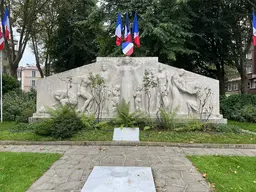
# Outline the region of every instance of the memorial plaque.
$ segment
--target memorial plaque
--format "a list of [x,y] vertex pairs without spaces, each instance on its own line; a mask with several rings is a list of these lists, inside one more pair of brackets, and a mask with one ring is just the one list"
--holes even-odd
[[113,141],[139,141],[139,128],[115,128],[114,131],[113,137]]
[[155,186],[151,169],[150,167],[122,167],[100,166],[95,166],[93,170],[89,176],[81,192],[156,192]]

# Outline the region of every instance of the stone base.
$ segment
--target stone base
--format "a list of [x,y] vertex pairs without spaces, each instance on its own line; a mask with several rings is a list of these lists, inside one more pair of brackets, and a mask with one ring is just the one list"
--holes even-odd
[[87,180],[81,192],[114,192],[112,191],[119,192],[156,192],[155,186],[151,169],[150,167],[121,167],[95,166]]
[[[203,117],[201,121],[199,116],[189,116],[189,117],[186,115],[180,114],[176,116],[175,121],[178,122],[192,122],[196,121],[201,122],[207,122],[215,124],[227,124],[227,119],[223,118],[223,116],[221,115],[213,115],[209,118],[205,117],[205,118]],[[32,123],[40,121],[44,119],[50,118],[50,115],[46,113],[35,113],[32,115],[34,116],[29,118],[29,123]],[[107,117],[103,117],[99,120],[102,121],[106,121],[111,120],[114,118]],[[159,120],[154,116],[150,117],[154,120]]]

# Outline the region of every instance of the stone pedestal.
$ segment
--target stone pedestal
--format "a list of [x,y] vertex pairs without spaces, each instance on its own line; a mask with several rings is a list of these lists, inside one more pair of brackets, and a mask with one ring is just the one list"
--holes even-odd
[[105,167],[95,166],[93,170],[89,176],[84,186],[83,187],[81,192],[156,192],[152,172],[150,167]]

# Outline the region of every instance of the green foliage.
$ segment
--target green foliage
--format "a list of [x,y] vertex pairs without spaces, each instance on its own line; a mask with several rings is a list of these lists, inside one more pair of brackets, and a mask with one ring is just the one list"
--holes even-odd
[[44,136],[50,136],[51,134],[51,133],[53,126],[53,120],[51,119],[45,119],[47,120],[38,121],[40,122],[32,123],[31,125],[36,134]]
[[158,114],[157,119],[158,117],[158,124],[159,128],[169,130],[173,130],[175,127],[175,119],[177,114],[178,108],[177,108],[173,111],[168,110],[161,108],[159,108]]
[[254,132],[256,132],[256,123],[245,122],[241,122],[229,120],[228,123],[228,124],[237,126],[238,127],[242,129],[247,130]]
[[204,124],[199,121],[193,121],[195,122],[181,123],[176,123],[176,125],[174,131],[179,132],[188,132],[199,131],[203,131],[204,127]]
[[168,63],[176,59],[176,53],[189,54],[193,52],[183,45],[192,35],[189,31],[190,27],[189,22],[189,18],[186,16],[184,8],[185,4],[176,0],[162,0],[156,1],[152,0],[144,1],[136,0],[124,2],[126,1],[105,0],[100,9],[100,13],[102,13],[102,19],[103,23],[109,23],[105,27],[106,30],[99,34],[98,37],[100,44],[100,56],[119,56],[122,54],[120,48],[115,46],[113,36],[109,35],[114,33],[117,14],[119,12],[121,13],[124,21],[124,15],[126,11],[128,11],[131,24],[132,25],[135,9],[138,14],[139,27],[141,39],[141,45],[140,49],[135,48],[134,56],[158,56],[161,62]]
[[[51,118],[33,124],[33,130],[34,128],[36,134],[46,136],[51,136],[57,139],[63,139],[72,137],[72,135],[76,133],[86,127],[86,126],[73,108],[67,105],[65,106],[54,109],[49,109],[49,113],[51,114]],[[82,120],[85,120],[84,116]]]
[[6,74],[3,74],[2,79],[3,85],[2,90],[3,88],[3,94],[5,94],[11,91],[15,91],[16,89],[20,88],[19,82],[13,77]]
[[98,74],[95,75],[90,72],[89,75],[89,79],[91,83],[93,88],[97,88],[98,86],[102,86],[103,85],[104,87],[105,82],[103,78],[104,77],[102,77]]
[[58,108],[58,109],[51,113],[53,122],[50,130],[51,132],[51,136],[55,138],[58,138],[63,139],[72,137],[73,134],[82,129],[85,127],[83,123],[78,115],[74,109],[66,105],[66,106]]
[[5,94],[3,98],[3,117],[5,121],[13,121],[24,122],[28,122],[28,117],[31,117],[32,115],[36,110],[36,93],[34,92],[29,92],[25,93],[20,90],[15,90],[17,91],[12,91]]
[[96,35],[99,29],[97,27],[101,22],[94,22],[93,16],[96,9],[96,1],[92,0],[84,0],[74,1],[64,0],[56,6],[54,10],[56,12],[57,18],[55,26],[56,29],[52,35],[48,43],[50,56],[53,61],[53,68],[55,72],[60,72],[84,65],[90,63],[95,59],[98,49],[98,47],[96,39]]
[[136,111],[131,113],[130,110],[130,103],[125,101],[125,99],[121,99],[123,100],[118,104],[117,103],[116,110],[117,114],[115,120],[114,118],[114,123],[119,125],[122,127],[133,127],[139,124],[139,122],[143,121],[144,117],[145,119],[145,114],[139,111]]
[[81,120],[85,127],[85,129],[90,130],[94,128],[95,122],[95,116],[92,114],[88,115],[84,114],[81,116]]
[[100,122],[96,124],[95,125],[95,129],[104,130],[109,130],[113,129],[113,126],[110,125],[110,122],[106,121],[101,121],[103,122]]
[[238,126],[226,124],[219,124],[215,126],[215,130],[218,132],[227,133],[241,133],[241,130]]
[[241,121],[256,122],[256,95],[249,94],[245,94],[241,95],[239,94],[235,94],[237,95],[232,95],[228,97],[221,97],[220,104],[220,106],[221,112],[225,118],[232,120]]

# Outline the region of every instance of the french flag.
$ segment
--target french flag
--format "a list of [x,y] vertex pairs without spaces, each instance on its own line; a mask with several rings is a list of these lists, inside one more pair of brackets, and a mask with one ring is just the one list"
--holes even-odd
[[134,42],[137,47],[140,47],[140,42],[139,29],[138,24],[137,13],[135,13],[133,27],[134,38]]
[[253,45],[256,46],[256,16],[254,12],[253,13]]
[[121,45],[122,41],[122,22],[120,13],[118,13],[118,16],[116,25],[116,29],[115,33],[116,37],[116,45],[119,46]]
[[4,49],[5,39],[4,38],[2,24],[0,27],[0,51]]
[[129,23],[128,13],[126,13],[126,20],[125,31],[124,38],[125,42],[132,42],[132,38],[130,30]]
[[7,7],[6,9],[3,20],[3,24],[5,31],[5,36],[6,40],[10,40],[11,39],[10,36],[10,31],[11,33],[10,28],[10,24],[9,15],[9,11]]

